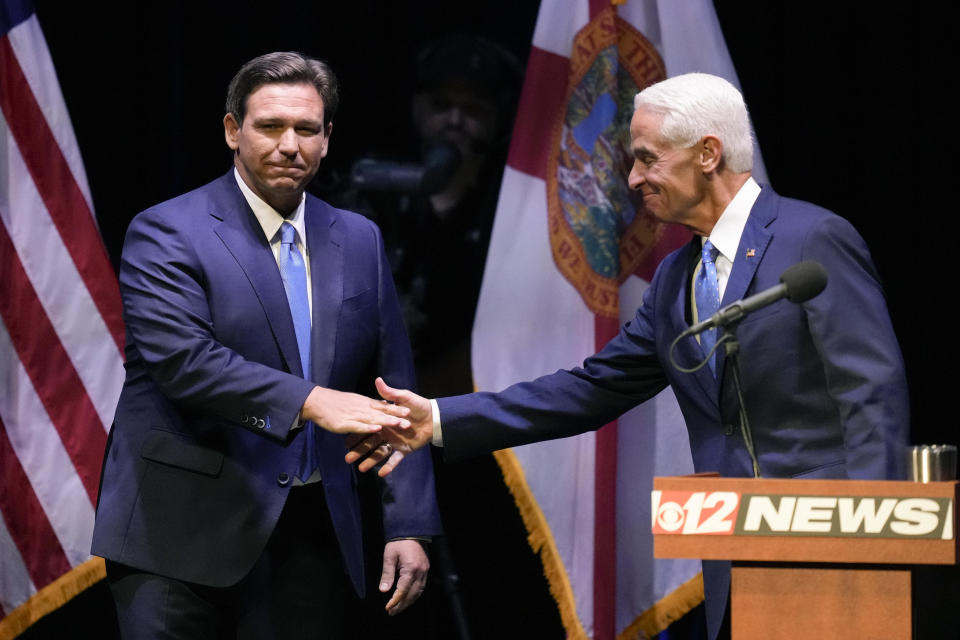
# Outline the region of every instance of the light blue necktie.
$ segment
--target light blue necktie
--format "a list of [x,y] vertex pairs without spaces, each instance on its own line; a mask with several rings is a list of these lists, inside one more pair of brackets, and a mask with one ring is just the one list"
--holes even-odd
[[[281,242],[279,258],[279,267],[295,330],[304,379],[311,379],[310,356],[311,326],[306,270],[303,258],[296,245],[296,230],[288,221],[281,224]],[[306,422],[303,427],[306,431],[307,441],[305,451],[298,474],[302,481],[307,479],[318,465],[315,428],[313,422]]]
[[[697,307],[697,319],[699,323],[708,319],[718,311],[720,302],[719,287],[715,261],[719,252],[708,239],[702,246],[702,263],[695,282],[695,299]],[[700,343],[704,352],[709,353],[716,343],[718,331],[715,327],[700,333]],[[710,369],[716,374],[715,367],[716,356],[714,353],[709,360]]]

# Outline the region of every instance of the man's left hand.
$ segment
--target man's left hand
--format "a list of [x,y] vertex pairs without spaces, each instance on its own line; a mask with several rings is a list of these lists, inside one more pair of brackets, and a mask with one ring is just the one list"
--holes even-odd
[[385,594],[396,581],[396,588],[385,608],[390,616],[396,615],[414,603],[420,596],[425,588],[429,567],[429,561],[420,541],[405,539],[388,542],[385,546],[383,568],[378,589]]

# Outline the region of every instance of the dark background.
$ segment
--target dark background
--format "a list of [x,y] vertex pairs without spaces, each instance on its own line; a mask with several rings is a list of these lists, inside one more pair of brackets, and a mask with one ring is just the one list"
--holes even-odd
[[[904,352],[912,400],[912,438],[915,443],[958,443],[952,399],[957,348],[951,332],[936,329],[953,324],[956,275],[952,195],[956,180],[950,163],[955,99],[950,98],[955,45],[951,19],[920,3],[775,2],[715,0],[715,5],[752,117],[772,185],[780,194],[815,202],[848,218],[867,239],[887,292],[891,315]],[[355,157],[372,150],[400,155],[413,147],[408,108],[414,57],[421,44],[449,32],[477,33],[499,41],[523,61],[527,55],[538,3],[534,0],[463,2],[447,0],[233,4],[167,2],[118,5],[35,1],[81,149],[101,230],[112,259],[116,263],[126,225],[135,213],[155,203],[201,185],[222,174],[231,164],[221,125],[226,84],[243,62],[269,50],[292,49],[327,59],[342,79],[343,99],[320,180],[330,181],[347,171]],[[452,518],[451,542],[460,571],[462,595],[476,637],[563,637],[515,513],[491,466],[480,462],[451,472],[456,482],[472,482],[469,495],[483,503],[462,505]],[[56,637],[69,628],[72,636],[109,637],[109,611],[102,588],[98,586],[34,628],[28,637]],[[433,598],[412,615],[431,620],[430,636],[449,637],[449,618],[440,588],[433,588]],[[483,513],[471,521],[473,508]]]

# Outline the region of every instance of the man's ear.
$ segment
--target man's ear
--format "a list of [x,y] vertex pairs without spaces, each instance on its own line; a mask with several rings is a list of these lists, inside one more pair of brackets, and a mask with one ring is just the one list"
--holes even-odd
[[321,158],[325,158],[328,152],[328,149],[333,127],[333,122],[329,122],[325,128],[325,132],[322,150],[321,151]]
[[704,173],[712,173],[716,172],[722,159],[723,151],[723,145],[721,140],[715,136],[711,135],[707,135],[700,141],[700,156],[699,158],[701,169]]
[[223,119],[225,139],[229,148],[235,151],[238,149],[239,145],[240,125],[232,113],[227,113]]

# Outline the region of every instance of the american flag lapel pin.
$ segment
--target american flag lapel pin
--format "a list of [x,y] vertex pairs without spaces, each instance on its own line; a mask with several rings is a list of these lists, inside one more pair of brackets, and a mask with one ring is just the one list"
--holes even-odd
[[746,256],[747,258],[751,258],[755,257],[756,253],[755,249],[749,248],[746,252]]

